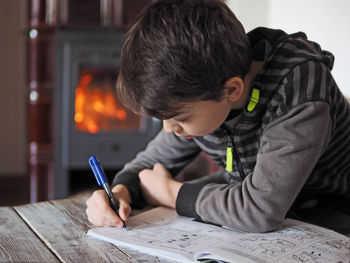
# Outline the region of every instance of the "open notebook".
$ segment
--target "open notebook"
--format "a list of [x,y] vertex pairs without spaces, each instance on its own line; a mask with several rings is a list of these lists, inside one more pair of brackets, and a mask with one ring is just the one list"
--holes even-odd
[[160,257],[164,257],[183,262],[205,261],[209,259],[226,262],[237,262],[241,263],[250,262],[315,262],[319,263],[350,262],[350,238],[324,228],[294,220],[287,219],[280,230],[267,233],[248,233],[220,227],[194,221],[190,218],[179,216],[173,209],[158,207],[131,217],[128,221],[128,231],[112,227],[94,228],[89,230],[87,235],[113,244],[117,246],[123,246]]

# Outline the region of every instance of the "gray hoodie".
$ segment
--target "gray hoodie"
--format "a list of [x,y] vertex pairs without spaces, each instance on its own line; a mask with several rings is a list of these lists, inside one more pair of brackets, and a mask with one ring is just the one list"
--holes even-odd
[[226,120],[217,130],[205,136],[188,139],[161,131],[152,142],[114,177],[113,185],[123,184],[130,190],[133,206],[140,206],[143,202],[139,186],[138,172],[146,168],[152,168],[155,163],[161,162],[174,176],[202,151],[206,152],[221,167],[226,167],[226,147],[232,144],[234,160],[232,172],[223,172],[210,182],[185,183],[180,189],[176,203],[177,212],[181,215],[193,217],[212,223],[252,232],[264,232],[279,228],[287,213],[293,204],[298,205],[301,201],[310,200],[321,196],[329,198],[335,197],[350,198],[350,107],[338,88],[330,72],[333,65],[333,56],[328,52],[321,50],[318,44],[307,40],[305,34],[301,33],[287,35],[283,31],[264,28],[257,28],[248,34],[254,51],[254,60],[264,60],[264,66],[252,83],[252,87],[260,90],[260,98],[254,110],[250,112],[246,107]]

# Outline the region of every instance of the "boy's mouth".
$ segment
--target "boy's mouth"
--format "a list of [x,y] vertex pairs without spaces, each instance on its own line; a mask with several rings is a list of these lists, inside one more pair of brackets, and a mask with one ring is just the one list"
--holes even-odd
[[179,134],[175,132],[175,135],[180,137],[184,137],[188,139],[192,139],[196,136],[190,135]]

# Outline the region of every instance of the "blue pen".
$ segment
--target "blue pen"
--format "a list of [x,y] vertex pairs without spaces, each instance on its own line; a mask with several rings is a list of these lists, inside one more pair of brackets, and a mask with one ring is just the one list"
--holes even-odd
[[[119,208],[119,206],[118,201],[117,201],[112,193],[110,186],[107,180],[104,172],[102,167],[100,163],[95,155],[92,155],[89,159],[89,163],[97,181],[99,186],[104,188],[105,191],[109,199],[110,205],[116,214],[120,217],[118,212]],[[123,227],[126,231],[127,228],[124,220],[121,219],[123,223]]]

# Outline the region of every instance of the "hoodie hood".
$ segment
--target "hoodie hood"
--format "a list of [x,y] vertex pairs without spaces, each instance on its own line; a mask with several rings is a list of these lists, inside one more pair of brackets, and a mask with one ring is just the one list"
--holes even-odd
[[302,32],[298,32],[290,35],[281,30],[271,29],[262,27],[258,27],[247,34],[252,48],[252,56],[254,60],[267,62],[272,55],[276,52],[278,52],[278,49],[286,45],[291,41],[295,43],[302,39],[303,41],[302,49],[293,49],[294,53],[288,58],[297,57],[302,57],[306,60],[316,60],[321,61],[331,70],[334,64],[334,58],[333,54],[328,51],[322,50],[319,44],[315,42],[308,40],[306,34]]

